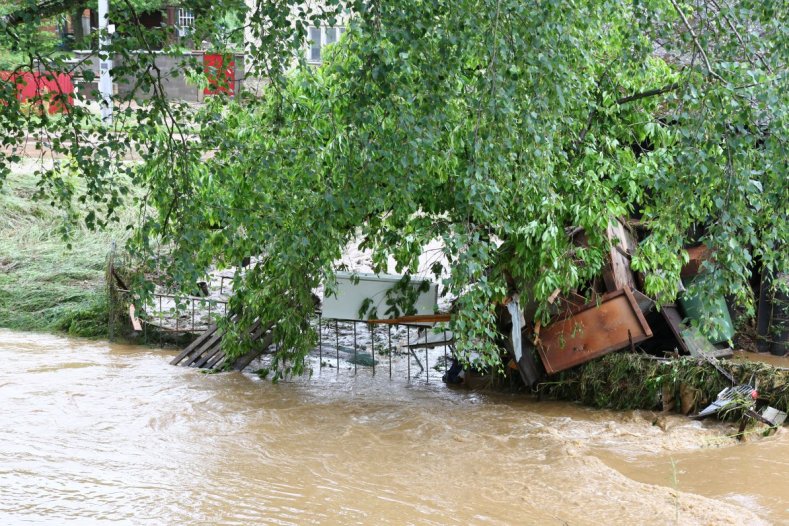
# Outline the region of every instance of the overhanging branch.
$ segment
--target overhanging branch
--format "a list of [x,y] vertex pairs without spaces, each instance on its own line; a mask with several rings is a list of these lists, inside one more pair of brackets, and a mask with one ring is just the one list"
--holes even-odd
[[682,10],[676,2],[675,0],[670,0],[670,2],[681,19],[683,24],[688,32],[695,47],[699,52],[704,62],[707,71],[710,76],[720,81],[723,80],[713,69],[705,50],[701,44],[696,33]]
[[621,105],[633,101],[663,94],[675,90],[679,87],[679,83],[675,82],[665,86],[641,92],[638,92],[616,100],[616,104]]
[[30,5],[8,14],[0,17],[0,27],[5,26],[7,27],[14,26],[37,19],[42,19],[73,10],[85,5],[85,0],[42,0],[34,5]]

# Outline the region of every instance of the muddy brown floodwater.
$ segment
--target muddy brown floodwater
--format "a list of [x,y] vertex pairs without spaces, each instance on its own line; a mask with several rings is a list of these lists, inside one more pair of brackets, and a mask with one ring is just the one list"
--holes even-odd
[[656,418],[655,413],[595,411],[570,404],[535,401],[523,396],[487,394],[453,390],[437,384],[411,383],[360,370],[357,376],[325,369],[314,378],[275,385],[236,373],[210,375],[166,364],[173,352],[44,335],[0,331],[0,524],[618,524],[740,524],[789,523],[789,432],[740,444],[725,436],[732,428],[713,422],[701,424],[678,416]]

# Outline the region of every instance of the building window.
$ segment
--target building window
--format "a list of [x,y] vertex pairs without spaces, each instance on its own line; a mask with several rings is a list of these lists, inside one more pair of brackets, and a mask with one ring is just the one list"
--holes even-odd
[[307,54],[308,62],[320,63],[322,60],[322,48],[330,44],[337,42],[338,38],[344,33],[345,28],[329,27],[308,27],[308,38],[309,48]]
[[321,28],[313,27],[309,27],[309,38],[310,42],[309,55],[309,60],[315,62],[320,62],[321,58],[321,49],[322,45],[321,38]]
[[177,11],[177,27],[179,36],[183,37],[188,35],[190,33],[195,21],[194,13],[188,9],[179,8]]
[[325,43],[328,44],[335,43],[337,40],[337,28],[326,28],[324,29],[325,37]]

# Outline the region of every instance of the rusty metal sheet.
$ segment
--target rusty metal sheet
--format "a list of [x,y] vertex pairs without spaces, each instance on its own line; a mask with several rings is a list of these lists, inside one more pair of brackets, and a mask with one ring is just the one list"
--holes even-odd
[[630,290],[622,289],[604,295],[599,302],[586,305],[569,316],[556,321],[542,329],[539,336],[538,351],[547,372],[551,374],[573,367],[609,353],[640,342],[652,337],[652,332],[634,298]]
[[708,247],[704,245],[700,245],[695,247],[686,248],[689,257],[689,261],[681,268],[681,278],[686,279],[690,279],[694,277],[699,273],[702,262],[712,259],[712,253]]

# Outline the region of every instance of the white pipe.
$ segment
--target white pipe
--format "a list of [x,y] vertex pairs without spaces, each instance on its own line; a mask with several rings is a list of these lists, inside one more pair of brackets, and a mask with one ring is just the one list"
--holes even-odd
[[108,56],[104,60],[101,55],[109,45],[110,41],[109,37],[110,31],[108,16],[109,7],[108,0],[98,0],[99,34],[99,92],[101,96],[101,115],[104,122],[111,123],[113,110],[112,93],[113,92],[112,79],[110,73],[112,66],[112,59]]

